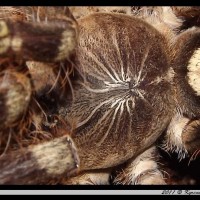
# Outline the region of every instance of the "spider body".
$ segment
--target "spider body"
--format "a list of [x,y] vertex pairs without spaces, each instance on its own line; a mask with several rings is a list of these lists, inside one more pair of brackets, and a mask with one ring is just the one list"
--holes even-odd
[[[73,132],[72,137],[80,150],[79,155],[82,161],[83,169],[98,169],[116,166],[137,155],[153,144],[162,131],[166,128],[172,114],[172,105],[173,94],[171,82],[173,77],[173,72],[170,68],[166,51],[167,47],[164,37],[156,30],[143,21],[120,14],[108,14],[94,14],[79,21],[80,25],[80,40],[77,49],[77,64],[84,78],[78,80],[74,85],[74,99],[69,100],[70,104],[66,106],[67,110],[64,116],[67,122],[71,123],[71,128],[75,122],[76,127]],[[115,148],[120,145],[120,148]]]

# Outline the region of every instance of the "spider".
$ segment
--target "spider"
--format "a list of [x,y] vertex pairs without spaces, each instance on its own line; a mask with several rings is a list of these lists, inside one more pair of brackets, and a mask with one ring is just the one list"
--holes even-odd
[[[157,145],[161,146],[168,151],[176,151],[181,159],[191,154],[193,159],[199,154],[200,100],[199,78],[200,42],[200,31],[199,27],[184,28],[190,24],[198,26],[199,7],[71,7],[1,7],[0,12],[0,111],[0,184],[110,184],[111,174],[116,173],[111,184],[166,184],[162,170],[158,165],[158,156]],[[161,144],[156,143],[161,136],[163,136]]]

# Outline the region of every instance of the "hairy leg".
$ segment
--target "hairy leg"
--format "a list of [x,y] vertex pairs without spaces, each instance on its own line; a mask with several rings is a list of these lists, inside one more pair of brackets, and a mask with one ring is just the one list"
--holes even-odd
[[50,141],[35,145],[30,146],[26,149],[21,149],[17,151],[14,151],[1,157],[0,158],[0,184],[15,184],[19,185],[24,184],[42,184],[46,183],[50,180],[56,179],[59,180],[64,176],[68,176],[72,174],[77,172],[79,165],[79,159],[77,154],[76,149],[71,138],[67,135]]
[[183,159],[191,154],[198,153],[198,152],[200,145],[200,136],[199,132],[200,128],[200,120],[198,119],[190,119],[179,114],[177,114],[171,121],[171,122],[166,132],[165,139],[161,147],[165,150],[171,152],[176,152],[178,155],[179,159]]
[[141,185],[160,185],[165,184],[164,178],[163,175],[159,169],[159,167],[157,163],[157,153],[155,145],[141,154],[135,159],[131,160],[122,171],[116,177],[114,181],[115,184],[122,184]]
[[1,43],[0,52],[0,56],[3,57],[11,56],[19,58],[25,60],[30,60],[46,62],[57,62],[68,59],[72,52],[73,52],[76,45],[77,33],[77,27],[75,21],[65,16],[61,18],[53,19],[49,19],[48,23],[44,21],[40,22],[34,22],[34,23],[23,21],[14,21],[6,19],[4,20],[0,20],[0,24],[1,28],[0,33],[0,45]]

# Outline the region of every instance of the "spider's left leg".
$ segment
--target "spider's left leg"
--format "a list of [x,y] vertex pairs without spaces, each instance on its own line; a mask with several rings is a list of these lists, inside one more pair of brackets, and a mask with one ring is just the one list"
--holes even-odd
[[0,57],[16,57],[22,60],[29,60],[45,62],[57,62],[68,59],[74,50],[77,42],[77,35],[78,31],[76,22],[72,15],[68,14],[68,16],[62,15],[55,15],[52,10],[53,16],[48,16],[48,20],[40,21],[15,21],[7,19],[0,20]]
[[70,136],[65,134],[64,136],[47,141],[36,145],[32,145],[27,148],[19,149],[20,150],[10,152],[5,155],[0,157],[0,184],[15,184],[19,185],[24,184],[45,184],[52,180],[60,180],[63,176],[67,177],[75,173],[76,174],[79,168],[79,160],[76,148]]
[[114,180],[115,185],[116,184],[127,184],[136,185],[134,184],[141,185],[161,185],[166,184],[162,173],[159,169],[159,167],[157,161],[158,156],[155,145],[141,154],[136,158],[128,162],[128,163],[116,177]]

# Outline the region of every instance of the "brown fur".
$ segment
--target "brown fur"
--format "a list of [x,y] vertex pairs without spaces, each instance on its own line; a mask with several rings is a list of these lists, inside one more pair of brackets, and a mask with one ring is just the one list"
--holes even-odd
[[[78,149],[81,162],[81,169],[98,169],[116,166],[137,155],[154,142],[169,121],[169,117],[172,111],[168,102],[171,102],[171,95],[167,95],[172,90],[168,80],[163,80],[160,84],[148,85],[158,77],[168,72],[167,56],[165,51],[168,47],[165,44],[165,39],[158,32],[143,21],[120,14],[100,14],[94,14],[88,17],[83,18],[78,21],[80,28],[80,38],[77,53],[77,65],[85,78],[84,84],[91,88],[102,90],[105,86],[104,83],[100,78],[114,84],[111,79],[106,73],[102,73],[103,69],[100,65],[108,67],[107,69],[115,71],[121,78],[121,72],[120,65],[124,66],[124,71],[129,70],[126,66],[130,66],[130,77],[134,83],[134,76],[139,77],[139,72],[145,63],[145,67],[142,72],[142,77],[146,76],[146,83],[137,89],[148,90],[149,94],[144,96],[144,101],[138,97],[134,100],[136,105],[131,108],[131,116],[125,108],[121,117],[117,116],[113,123],[112,120],[116,107],[110,108],[111,103],[106,104],[93,114],[87,122],[73,131],[72,137],[76,144]],[[88,117],[93,110],[102,102],[111,99],[122,97],[123,92],[128,92],[130,88],[124,89],[117,89],[110,92],[97,93],[91,92],[79,84],[74,87],[75,99],[70,109],[65,118],[70,123],[74,118],[78,124],[84,119]],[[126,54],[127,48],[130,53],[130,58],[135,56],[135,60],[128,60]],[[147,50],[149,53],[144,61],[144,54]],[[153,116],[160,116],[154,123]],[[103,121],[104,113],[108,111],[107,116]],[[85,102],[85,106],[81,105],[80,99]],[[102,140],[107,130],[109,131],[106,137]],[[113,124],[110,130],[108,130],[109,124]],[[143,112],[139,109],[142,107],[146,110]],[[165,118],[161,120],[161,112]],[[100,77],[96,78],[93,72]],[[121,145],[120,149],[114,148]],[[101,53],[99,49],[105,49]],[[96,86],[95,82],[100,82]],[[101,27],[100,31],[96,31]],[[143,33],[139,32],[143,29]],[[151,66],[147,64],[151,62]],[[104,159],[100,159],[103,155]],[[115,56],[118,55],[118,60]],[[91,145],[87,146],[88,142]],[[160,104],[159,102],[166,102]],[[155,112],[155,105],[157,108]]]

